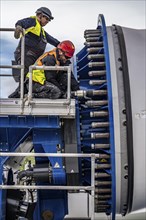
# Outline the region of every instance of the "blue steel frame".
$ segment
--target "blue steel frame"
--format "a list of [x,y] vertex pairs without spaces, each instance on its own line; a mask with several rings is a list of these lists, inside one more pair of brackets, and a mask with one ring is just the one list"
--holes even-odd
[[[56,116],[5,116],[0,118],[0,152],[14,152],[21,143],[25,141],[25,140],[30,134],[32,137],[34,151],[40,153],[57,153],[58,149],[58,145],[60,152],[64,144],[63,139],[62,128],[60,122],[60,118]],[[62,191],[38,190],[38,202],[35,210],[34,217],[35,220],[40,220],[40,215],[41,217],[43,211],[48,210],[52,211],[54,214],[54,220],[62,220],[67,213],[68,206],[67,197],[67,191]],[[63,162],[62,158],[57,157],[51,158],[36,158],[36,164],[43,163],[47,163],[49,167],[49,161],[52,166],[52,177],[53,181],[52,185],[66,185],[66,175],[65,171],[63,167]],[[0,206],[1,210],[0,215],[0,220],[5,220],[5,205],[6,199],[5,195],[6,191],[4,190],[0,190]],[[5,162],[10,157],[0,157],[0,185],[3,181],[3,166]],[[42,185],[44,183],[39,183]]]
[[115,218],[116,210],[116,188],[115,171],[115,151],[114,134],[114,129],[113,114],[113,110],[112,93],[111,76],[110,66],[109,53],[107,36],[106,25],[104,17],[101,13],[98,18],[98,26],[100,26],[101,25],[103,33],[103,37],[105,54],[106,70],[106,74],[108,85],[107,83],[108,95],[108,107],[109,113],[110,131],[110,143],[111,149],[110,147],[111,155],[111,163],[112,167],[111,171],[112,179],[112,199],[111,203],[112,211],[112,220],[116,219]]

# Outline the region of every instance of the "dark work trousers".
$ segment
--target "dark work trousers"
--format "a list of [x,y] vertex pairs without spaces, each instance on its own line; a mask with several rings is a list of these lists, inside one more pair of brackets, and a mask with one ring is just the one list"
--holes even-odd
[[[45,81],[44,85],[39,84],[41,83],[33,82],[33,86],[32,90],[33,94],[32,93],[33,98],[41,98],[56,99],[60,98],[62,94],[61,90],[56,86],[53,84],[49,82]],[[28,87],[28,81],[27,83],[27,89]]]
[[[30,48],[26,47],[25,50],[25,55],[24,60],[25,58],[24,64],[25,62],[24,69],[24,93],[25,95],[28,91],[27,90],[26,84],[25,86],[26,76],[29,71],[29,66],[33,65],[38,58],[41,54],[36,54],[32,51],[31,50]],[[14,51],[14,55],[16,63],[16,64],[20,65],[21,63],[21,48],[18,46],[16,49],[15,53]],[[20,96],[20,83],[21,75],[19,75],[18,78],[19,85],[17,89],[10,95],[9,94],[8,98],[19,98]]]
[[[27,74],[29,71],[29,66],[34,64],[35,62],[41,54],[36,54],[30,49],[32,48],[26,47],[25,48],[24,63],[24,79],[25,79]],[[16,48],[16,52],[15,50],[14,55],[16,63],[20,65],[21,61],[21,49],[19,46]]]

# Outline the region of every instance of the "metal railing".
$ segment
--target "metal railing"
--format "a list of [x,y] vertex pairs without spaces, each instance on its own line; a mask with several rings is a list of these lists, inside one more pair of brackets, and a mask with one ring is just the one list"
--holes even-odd
[[[0,68],[10,68],[21,69],[21,80],[20,84],[21,82],[20,95],[21,103],[21,107],[23,107],[24,98],[23,100],[24,94],[24,65],[25,59],[24,61],[25,53],[25,33],[24,35],[25,30],[23,28],[23,34],[21,40],[21,65],[0,65]],[[13,28],[0,28],[0,32],[3,31],[13,31],[14,33],[15,29]]]
[[80,190],[91,191],[91,220],[95,220],[95,160],[97,157],[98,159],[100,155],[98,154],[86,154],[68,153],[17,153],[1,152],[0,155],[0,157],[17,157],[21,156],[28,157],[59,157],[74,158],[91,158],[91,185],[89,186],[69,186],[51,185],[47,186],[39,185],[34,186],[34,185],[29,186],[19,185],[0,185],[0,190],[13,189],[36,189],[47,190],[45,189],[52,190]]
[[[30,77],[29,81],[29,85],[28,98],[30,106],[32,103],[32,74],[33,70],[37,70],[35,69],[42,70],[51,70],[56,71],[54,70],[61,71],[66,71],[67,73],[67,95],[66,102],[63,103],[69,105],[70,105],[71,97],[71,67],[69,66],[62,67],[60,66],[37,66],[33,65],[29,67]],[[24,35],[25,29],[23,29],[23,33],[21,39],[21,65],[0,65],[0,68],[6,68],[17,69],[21,69],[20,87],[20,99],[21,101],[20,104],[22,110],[24,106],[24,102],[26,101],[26,98],[24,98],[24,77],[25,59],[25,33]],[[13,28],[0,28],[0,31],[7,31],[5,32],[11,31],[15,31],[15,29]],[[6,76],[8,75],[2,74],[1,76]]]
[[71,67],[69,66],[43,66],[45,65],[41,66],[39,66],[33,65],[29,67],[30,78],[29,79],[29,86],[28,97],[29,103],[31,103],[32,97],[32,78],[33,70],[44,70],[59,71],[63,71],[67,72],[67,78],[68,76],[67,81],[67,102],[64,102],[64,104],[70,104],[71,98]]

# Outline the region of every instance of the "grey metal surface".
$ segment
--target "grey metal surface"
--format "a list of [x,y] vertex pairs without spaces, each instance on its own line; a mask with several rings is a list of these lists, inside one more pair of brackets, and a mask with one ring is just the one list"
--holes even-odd
[[33,157],[63,157],[70,158],[68,157],[81,158],[88,158],[86,157],[93,158],[99,158],[100,154],[89,154],[85,153],[87,154],[83,153],[85,154],[81,153],[32,153],[16,152],[0,152],[0,156],[3,157],[7,156],[12,157],[14,156],[19,157],[23,156],[24,157],[28,156]]
[[113,108],[114,126],[115,150],[116,182],[116,213],[122,213],[124,207],[124,203],[125,205],[127,201],[127,196],[128,182],[124,177],[126,173],[126,170],[124,169],[124,165],[127,164],[127,152],[126,133],[126,129],[123,125],[123,121],[127,120],[126,119],[126,117],[122,112],[122,110],[125,109],[124,88],[123,81],[123,77],[119,68],[120,68],[121,64],[118,60],[121,56],[120,54],[120,50],[118,41],[117,36],[113,31],[113,27],[107,27],[107,31],[109,50],[110,64],[111,72],[112,92]]
[[[124,35],[128,64],[131,97],[132,113],[133,135],[134,166],[134,187],[133,198],[132,211],[138,210],[146,207],[146,69],[145,65],[146,59],[146,30],[136,30],[122,27]],[[121,72],[119,68],[120,64],[118,58],[120,58],[120,52],[118,46],[118,41],[116,35],[117,34],[112,31],[112,27],[108,27],[107,30],[109,50],[111,73],[112,90],[113,102],[113,106],[115,143],[116,174],[116,213],[122,213],[122,208],[126,200],[127,191],[126,188],[126,184],[127,180],[123,178],[126,173],[126,169],[125,168],[127,159],[126,140],[126,134],[122,125],[121,122],[125,120],[122,110],[124,110],[124,89],[122,81]]]
[[0,115],[57,115],[63,118],[74,118],[75,116],[75,100],[73,99],[72,98],[69,106],[66,99],[58,99],[54,100],[48,99],[32,99],[32,101],[30,102],[26,99],[24,103],[23,109],[20,108],[21,103],[20,99],[0,99]]
[[[116,220],[146,220],[146,212],[142,212],[144,213],[131,214],[124,216],[126,217],[121,217],[120,215],[116,216]],[[111,219],[110,215],[108,218],[105,214],[98,213],[95,217],[95,220],[108,220],[108,219],[110,220]],[[65,217],[65,219],[63,220],[90,220],[90,218],[86,217],[77,218],[75,217]]]
[[134,186],[133,201],[132,210],[134,211],[146,207],[146,30],[136,30],[123,27],[122,29],[123,31],[126,45],[126,49],[128,62],[129,74],[131,94],[132,113],[133,133],[133,140],[134,162]]
[[22,101],[21,105],[21,108],[23,108],[24,98],[23,100],[24,94],[24,75],[25,61],[25,31],[23,28],[23,32],[21,40],[21,67],[22,65],[21,71],[20,86],[20,93],[21,103]]
[[68,186],[50,185],[46,186],[42,185],[0,185],[0,190],[11,189],[25,189],[23,190],[30,189],[34,189],[32,190],[36,189],[47,190],[45,189],[52,190],[76,190],[74,191],[79,190],[92,191],[95,189],[91,186]]

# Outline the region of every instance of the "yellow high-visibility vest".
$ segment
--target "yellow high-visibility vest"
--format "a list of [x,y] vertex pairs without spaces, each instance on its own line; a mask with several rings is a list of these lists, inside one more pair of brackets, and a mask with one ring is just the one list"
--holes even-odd
[[[33,70],[32,79],[32,80],[41,84],[44,85],[44,83],[46,80],[46,79],[45,75],[44,70]],[[57,59],[56,52],[56,48],[50,51],[45,53],[39,57],[35,63],[36,66],[41,66],[43,65],[42,60],[44,58],[49,55],[54,55],[54,56],[56,60],[56,65],[58,65],[59,67],[60,64],[58,60]],[[26,77],[28,78],[30,77],[30,73],[28,73]]]
[[38,36],[40,36],[42,30],[42,33],[44,37],[45,38],[46,38],[45,31],[44,30],[37,19],[37,17],[35,16],[31,16],[32,19],[33,17],[36,21],[36,25],[28,28],[28,29],[25,30],[25,34],[28,34],[26,33],[30,32]]

